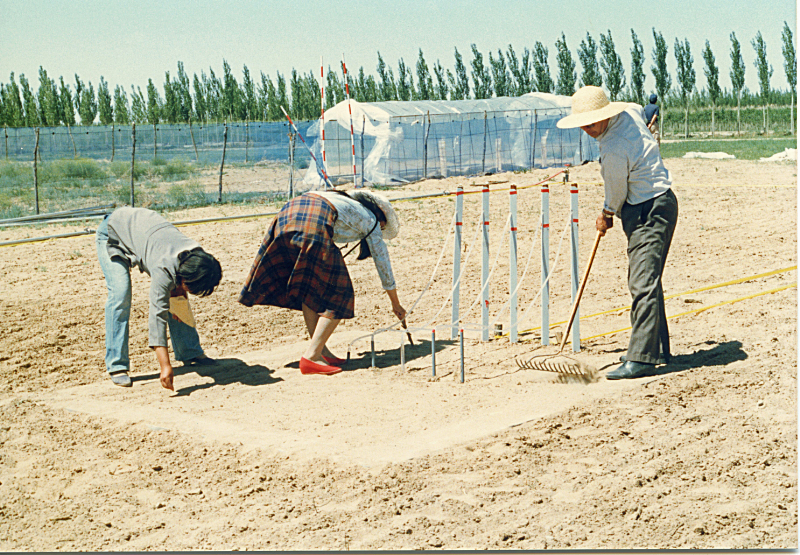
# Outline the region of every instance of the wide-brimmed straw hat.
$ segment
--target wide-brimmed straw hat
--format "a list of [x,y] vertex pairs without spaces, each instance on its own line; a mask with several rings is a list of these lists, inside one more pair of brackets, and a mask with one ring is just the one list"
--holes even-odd
[[602,89],[595,86],[584,86],[572,95],[572,109],[571,114],[557,121],[557,128],[566,129],[586,126],[612,117],[624,111],[630,104],[623,102],[610,102]]
[[399,219],[389,200],[385,197],[373,191],[361,189],[349,193],[351,197],[357,200],[359,196],[365,197],[373,201],[379,207],[386,217],[386,223],[385,227],[382,231],[382,237],[388,240],[392,239],[398,235],[400,224]]

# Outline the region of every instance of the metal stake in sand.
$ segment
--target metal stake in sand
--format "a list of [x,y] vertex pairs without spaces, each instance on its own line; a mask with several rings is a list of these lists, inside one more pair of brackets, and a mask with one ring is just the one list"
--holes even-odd
[[324,68],[321,56],[321,69],[320,73],[321,77],[321,110],[320,125],[321,129],[320,138],[322,157],[322,164],[324,170],[326,163],[325,136],[325,107]]
[[490,270],[489,251],[489,187],[487,183],[482,190],[483,207],[482,212],[482,277],[481,281],[482,291],[482,301],[481,305],[482,313],[482,341],[489,341],[489,291],[488,282]]
[[549,264],[549,186],[547,182],[543,182],[541,190],[541,262],[542,268],[541,317],[542,324],[541,327],[541,345],[549,345],[549,278],[550,271]]
[[436,375],[436,359],[435,354],[436,356],[435,339],[435,329],[436,328],[432,329],[431,342],[432,372],[432,376],[435,377]]
[[[571,267],[572,299],[575,303],[580,282],[579,267],[579,227],[578,204],[578,187],[577,183],[570,183],[571,213]],[[572,330],[572,349],[574,353],[580,351],[579,307],[576,307],[576,313]],[[564,178],[565,185],[570,177],[567,169]]]
[[318,169],[320,169],[325,181],[327,187],[334,188],[323,166],[319,166],[321,165],[299,131],[291,118],[283,106],[280,106],[281,109],[285,116],[288,120],[297,135],[301,140],[301,141],[308,151],[311,157],[314,161]]
[[406,370],[405,357],[405,335],[401,334],[400,359],[401,357],[401,369],[404,374]]
[[348,108],[350,123],[350,136],[352,156],[353,182],[354,187],[358,187],[356,179],[357,177],[356,163],[354,141],[354,135],[351,102],[349,91],[349,80],[343,53],[342,64],[344,74],[345,86],[345,90]]
[[374,336],[372,336],[371,339],[371,367],[375,368],[375,357],[376,359],[375,347]]
[[464,331],[462,328],[460,331],[460,383],[464,383],[465,379],[464,360]]
[[517,305],[517,199],[517,188],[515,183],[510,185],[509,195],[511,219],[510,224],[510,239],[509,243],[510,247],[509,270],[509,287],[511,295],[509,302],[509,315],[510,321],[509,340],[512,344],[518,342]]
[[456,218],[454,234],[453,280],[452,307],[452,314],[451,339],[455,339],[458,335],[459,308],[460,292],[460,282],[461,242],[463,207],[463,186],[459,185],[456,192]]

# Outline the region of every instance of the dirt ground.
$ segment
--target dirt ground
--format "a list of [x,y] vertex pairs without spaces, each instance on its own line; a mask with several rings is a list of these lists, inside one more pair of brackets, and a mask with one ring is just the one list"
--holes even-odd
[[[217,293],[192,302],[204,348],[220,362],[214,367],[176,367],[176,393],[159,388],[156,359],[147,347],[147,276],[135,271],[131,345],[133,389],[114,387],[104,372],[104,287],[92,235],[0,247],[0,550],[50,551],[235,550],[733,549],[797,548],[797,163],[669,159],[681,212],[664,279],[674,359],[658,376],[618,382],[603,378],[625,352],[629,335],[625,242],[619,223],[602,239],[581,306],[579,360],[600,370],[596,380],[580,380],[518,367],[517,362],[551,352],[571,303],[567,226],[570,195],[559,174],[550,184],[551,346],[541,347],[540,182],[556,170],[425,181],[386,191],[394,199],[491,183],[491,260],[490,313],[508,332],[508,185],[515,182],[519,190],[519,276],[531,262],[519,292],[521,342],[478,341],[480,262],[477,239],[481,194],[464,196],[462,318],[466,331],[464,384],[460,381],[459,346],[449,334],[453,195],[395,202],[403,227],[389,248],[402,304],[408,309],[415,345],[401,348],[403,334],[392,331],[375,335],[376,366],[371,365],[369,334],[394,323],[372,262],[347,259],[356,292],[356,318],[342,323],[329,344],[336,354],[352,356],[346,372],[333,376],[302,376],[296,366],[307,338],[300,313],[269,307],[245,308],[235,302],[270,218],[235,219],[181,227],[221,260],[225,273]],[[580,272],[594,243],[594,220],[602,204],[599,166],[594,163],[570,170],[570,179],[580,184]],[[211,207],[167,215],[173,221],[270,213],[277,205]],[[0,230],[0,241],[69,233],[96,223]],[[273,179],[248,168],[227,173],[233,184]],[[431,369],[431,329],[436,328],[436,376]]]

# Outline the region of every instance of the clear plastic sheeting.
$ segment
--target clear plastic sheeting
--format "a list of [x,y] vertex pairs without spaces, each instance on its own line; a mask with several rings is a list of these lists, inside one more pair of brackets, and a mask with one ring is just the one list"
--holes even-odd
[[[536,168],[561,167],[567,164],[576,165],[598,158],[597,142],[579,129],[560,130],[555,123],[571,111],[571,98],[545,93],[530,93],[519,97],[504,97],[479,100],[439,101],[396,101],[365,103],[343,101],[325,112],[324,158],[326,171],[334,184],[355,181],[358,186],[368,183],[382,185],[400,184],[426,178],[437,178],[455,175],[480,175]],[[315,139],[312,148],[318,161],[324,160],[320,135],[321,119],[307,130],[306,140]],[[311,188],[325,187],[321,173],[312,160],[303,181]],[[355,172],[353,166],[353,148],[355,152]]]

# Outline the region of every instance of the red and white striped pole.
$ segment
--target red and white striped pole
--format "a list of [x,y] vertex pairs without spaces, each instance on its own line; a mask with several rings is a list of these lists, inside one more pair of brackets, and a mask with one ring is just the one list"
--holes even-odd
[[354,183],[354,187],[357,187],[357,182],[356,177],[357,177],[355,153],[354,140],[354,133],[352,117],[351,101],[349,91],[349,80],[343,53],[342,64],[344,74],[346,98],[347,99],[350,122],[350,133],[352,157],[352,162]]
[[322,159],[323,169],[325,169],[326,162],[325,137],[325,92],[324,83],[325,83],[323,62],[321,56],[321,69],[320,73],[321,77],[321,116],[321,141]]

